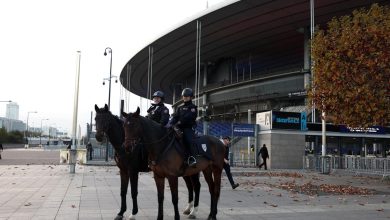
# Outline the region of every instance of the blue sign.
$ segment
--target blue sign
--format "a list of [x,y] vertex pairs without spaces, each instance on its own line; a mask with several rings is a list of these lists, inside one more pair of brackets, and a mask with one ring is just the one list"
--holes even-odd
[[356,128],[348,127],[344,125],[340,125],[340,132],[353,133],[358,133],[375,134],[385,134],[386,132],[384,127],[378,126],[374,126],[366,128]]
[[301,130],[307,130],[307,117],[306,112],[301,112],[301,123],[300,121],[301,125]]
[[255,125],[253,124],[234,124],[233,127],[233,134],[234,136],[249,137],[254,137],[255,135]]
[[296,112],[288,112],[272,111],[272,129],[286,129],[303,130],[307,130],[307,117],[305,112],[298,113]]

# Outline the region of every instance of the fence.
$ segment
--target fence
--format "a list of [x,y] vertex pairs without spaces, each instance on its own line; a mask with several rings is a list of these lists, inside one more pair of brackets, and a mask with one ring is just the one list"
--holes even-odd
[[[381,175],[385,178],[390,176],[390,158],[363,157],[355,156],[342,156],[344,157],[336,156],[329,156],[330,161],[329,165],[331,170],[340,169],[353,172],[357,174],[372,174]],[[309,156],[304,156],[303,161],[303,169],[315,170],[320,171],[322,167],[321,160],[321,156],[311,155],[307,155]]]
[[[93,147],[92,156],[92,160],[105,160],[106,156],[106,151],[107,153],[106,146],[95,146]],[[108,156],[109,160],[113,158],[113,153],[114,155],[113,149],[110,145],[108,151]],[[89,154],[87,158],[89,159]]]

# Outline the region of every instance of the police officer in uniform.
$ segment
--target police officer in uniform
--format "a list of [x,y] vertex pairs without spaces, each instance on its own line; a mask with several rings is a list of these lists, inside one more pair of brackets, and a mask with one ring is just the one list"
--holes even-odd
[[168,108],[164,105],[164,93],[161,91],[156,91],[153,95],[153,102],[149,109],[147,111],[148,115],[146,117],[164,126],[168,123],[169,119],[169,112]]
[[182,99],[184,103],[178,107],[177,111],[172,115],[172,119],[171,124],[179,128],[183,133],[183,140],[184,144],[187,148],[191,154],[188,159],[188,166],[196,166],[195,151],[192,146],[192,141],[194,134],[194,130],[196,126],[197,110],[197,106],[192,103],[193,93],[192,89],[186,87],[182,92]]

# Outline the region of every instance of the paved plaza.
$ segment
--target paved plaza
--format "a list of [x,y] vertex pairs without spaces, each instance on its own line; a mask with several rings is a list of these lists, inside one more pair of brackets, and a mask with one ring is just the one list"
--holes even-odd
[[[326,175],[298,170],[281,171],[275,170],[265,171],[252,168],[233,168],[233,175],[236,182],[240,183],[239,187],[233,191],[224,174],[223,178],[221,194],[218,210],[218,219],[268,219],[272,220],[285,219],[390,219],[390,182],[379,177],[360,177],[342,173],[337,173]],[[120,178],[117,166],[106,166],[76,165],[76,174],[70,174],[68,165],[47,164],[43,165],[8,165],[0,163],[0,220],[5,219],[114,219],[120,207]],[[152,173],[141,173],[139,180],[139,212],[136,219],[156,219],[157,213],[157,195]],[[201,181],[201,194],[198,219],[207,219],[209,211],[210,201],[207,185],[202,176]],[[164,210],[164,219],[173,219],[173,208],[168,184],[166,183]],[[333,186],[352,186],[345,195],[327,191],[312,191],[314,185],[322,185],[333,190],[338,188]],[[179,208],[184,209],[187,199],[187,192],[184,182],[180,177],[179,184]],[[128,207],[132,207],[131,197],[129,192],[127,201]],[[131,209],[125,213],[126,218],[131,214]],[[183,214],[181,219],[188,219]]]

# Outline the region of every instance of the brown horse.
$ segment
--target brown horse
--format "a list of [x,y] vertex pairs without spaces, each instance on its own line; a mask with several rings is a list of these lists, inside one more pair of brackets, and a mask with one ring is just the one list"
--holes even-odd
[[[123,146],[124,140],[124,132],[123,121],[109,111],[106,104],[104,108],[100,108],[95,104],[96,118],[95,116],[96,132],[96,137],[97,141],[102,142],[106,137],[108,139],[115,149],[115,161],[120,171],[121,187],[121,208],[115,219],[123,219],[123,215],[127,209],[126,198],[129,180],[130,178],[131,192],[133,203],[132,213],[129,219],[135,219],[138,209],[137,197],[138,193],[138,176],[139,172],[147,171],[147,160],[143,161],[139,160],[145,156],[146,152],[141,151],[140,146],[136,147],[130,151],[126,151]],[[199,196],[200,188],[199,175],[195,174],[194,176],[189,176],[183,177],[187,187],[189,196],[188,199],[188,204],[183,213],[187,215],[191,218],[195,218],[197,209],[199,202]],[[194,198],[194,193],[195,195],[195,201]]]
[[163,219],[164,177],[168,178],[172,196],[172,202],[174,206],[175,216],[175,220],[180,219],[178,208],[178,176],[188,176],[196,174],[202,171],[204,175],[205,179],[208,184],[211,197],[210,213],[208,219],[216,220],[217,210],[217,206],[220,194],[221,180],[221,173],[223,168],[225,148],[221,141],[215,137],[211,136],[206,136],[206,145],[211,149],[212,161],[201,157],[197,159],[196,167],[188,167],[185,163],[182,150],[175,147],[173,143],[177,141],[170,131],[153,121],[144,117],[140,116],[140,110],[138,107],[136,112],[128,114],[122,113],[125,118],[124,128],[125,132],[125,148],[132,148],[141,143],[145,146],[148,151],[150,167],[154,173],[154,178],[158,193],[158,215],[157,219]]
[[115,219],[123,219],[123,215],[127,208],[126,198],[128,187],[129,179],[131,186],[131,192],[133,203],[132,216],[131,214],[130,219],[135,219],[135,216],[138,212],[137,196],[138,194],[138,175],[141,170],[141,164],[138,160],[141,150],[131,152],[131,154],[127,153],[123,147],[124,138],[123,121],[121,120],[110,112],[107,105],[103,108],[99,108],[95,104],[96,118],[95,116],[96,130],[96,134],[95,136],[97,141],[102,142],[106,137],[110,142],[115,150],[115,155],[114,157],[117,165],[120,171],[121,187],[120,193],[121,197],[121,206],[120,210]]

